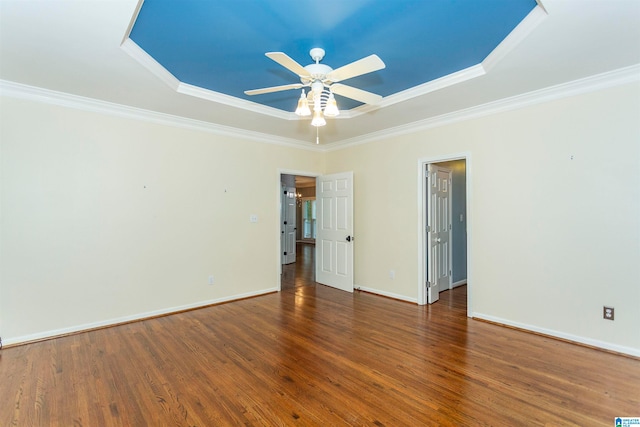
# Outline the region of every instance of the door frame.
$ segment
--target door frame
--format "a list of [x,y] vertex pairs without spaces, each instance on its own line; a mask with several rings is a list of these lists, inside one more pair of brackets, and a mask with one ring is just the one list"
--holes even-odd
[[322,175],[321,173],[315,172],[296,170],[293,169],[277,168],[276,190],[274,191],[275,197],[275,208],[276,212],[275,231],[277,246],[275,253],[277,269],[276,286],[277,290],[281,292],[281,279],[282,271],[281,256],[282,252],[281,231],[281,215],[282,210],[281,187],[282,174],[311,177],[316,178]]
[[473,260],[471,248],[473,247],[472,242],[473,237],[472,228],[472,164],[470,151],[452,154],[421,158],[418,161],[418,171],[417,175],[418,183],[418,193],[417,197],[418,203],[418,251],[418,304],[423,305],[427,304],[426,273],[426,258],[425,250],[427,242],[426,233],[427,220],[426,199],[426,186],[425,171],[428,164],[440,163],[449,161],[460,160],[465,160],[466,166],[466,201],[467,237],[466,247],[467,255],[467,316],[472,318],[473,290]]

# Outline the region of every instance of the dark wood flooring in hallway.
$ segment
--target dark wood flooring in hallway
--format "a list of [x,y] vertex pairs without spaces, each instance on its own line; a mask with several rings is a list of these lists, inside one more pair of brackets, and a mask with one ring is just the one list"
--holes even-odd
[[283,265],[281,280],[281,290],[294,288],[300,286],[307,286],[315,284],[315,244],[298,242],[296,245],[296,263]]

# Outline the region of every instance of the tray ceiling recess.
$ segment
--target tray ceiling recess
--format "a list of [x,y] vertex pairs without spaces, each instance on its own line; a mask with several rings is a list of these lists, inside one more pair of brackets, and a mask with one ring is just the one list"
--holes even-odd
[[341,118],[353,117],[483,75],[534,28],[546,14],[535,0],[466,0],[450,1],[326,0],[322,2],[301,0],[293,2],[264,0],[244,1],[232,0],[200,1],[144,0],[138,9],[122,48],[178,92],[289,120],[300,119],[295,113],[301,90],[280,91],[251,96],[244,93],[249,89],[301,84],[299,76],[265,56],[265,52],[283,52],[302,66],[311,65],[310,49],[320,48],[327,52],[323,62],[338,67],[375,54],[385,63],[385,68],[341,81],[344,85],[382,96],[373,106],[335,92]]

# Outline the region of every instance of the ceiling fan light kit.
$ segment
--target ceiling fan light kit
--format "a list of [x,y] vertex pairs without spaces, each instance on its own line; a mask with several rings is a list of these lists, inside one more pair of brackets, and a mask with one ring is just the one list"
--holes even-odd
[[[269,52],[264,55],[286,68],[299,76],[301,83],[244,91],[248,95],[256,95],[286,90],[303,88],[295,111],[296,115],[303,117],[312,115],[310,106],[313,105],[313,117],[310,125],[317,127],[326,125],[325,117],[337,117],[340,113],[333,93],[367,104],[375,104],[381,100],[382,96],[342,84],[335,84],[341,81],[385,68],[384,62],[376,55],[371,55],[341,67],[335,70],[324,64],[318,63],[324,58],[325,52],[322,48],[312,48],[309,53],[314,62],[304,67],[284,53],[280,52]],[[304,87],[310,88],[309,93],[305,93]]]
[[296,109],[295,114],[299,116],[307,116],[311,115],[311,113],[306,95],[304,89],[303,89]]

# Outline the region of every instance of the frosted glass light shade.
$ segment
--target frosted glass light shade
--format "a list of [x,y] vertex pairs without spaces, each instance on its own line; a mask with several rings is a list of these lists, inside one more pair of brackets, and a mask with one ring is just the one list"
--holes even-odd
[[306,96],[306,95],[303,89],[301,95],[301,96],[299,100],[298,99],[298,104],[296,110],[295,109],[295,114],[299,116],[307,116],[311,115],[311,113]]
[[328,117],[334,117],[338,116],[340,112],[339,111],[337,107],[337,104],[333,94],[331,93],[327,101],[327,103],[324,111],[324,115]]
[[326,125],[326,121],[323,115],[321,110],[315,110],[313,114],[313,118],[311,124],[313,126],[314,126],[318,127]]

